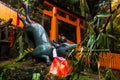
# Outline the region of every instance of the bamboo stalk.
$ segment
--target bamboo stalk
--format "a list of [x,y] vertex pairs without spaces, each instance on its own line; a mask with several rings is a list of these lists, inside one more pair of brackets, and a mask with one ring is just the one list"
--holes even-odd
[[82,50],[77,50],[77,52],[109,52],[111,50],[107,49],[93,49],[91,50],[86,50],[80,51]]

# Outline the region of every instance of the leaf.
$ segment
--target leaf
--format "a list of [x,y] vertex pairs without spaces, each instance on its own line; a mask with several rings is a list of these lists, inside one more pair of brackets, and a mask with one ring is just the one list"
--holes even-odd
[[117,40],[115,36],[108,34],[107,37],[112,38],[112,39]]
[[40,80],[40,73],[33,73],[33,75],[32,80]]
[[99,34],[96,40],[96,45],[97,43],[96,47],[100,46],[101,44],[104,40],[103,41],[104,34],[103,33],[99,33]]
[[18,54],[20,55],[14,60],[17,62],[19,62],[21,60],[27,55],[31,52],[33,51],[29,49],[25,50],[24,49],[23,53]]
[[98,14],[100,15],[96,15],[96,17],[102,18],[109,17],[112,15],[110,14]]
[[94,35],[90,35],[87,45],[87,48],[92,48],[93,45],[95,41],[95,36]]
[[97,20],[98,19],[96,15],[91,23],[92,24],[94,24]]

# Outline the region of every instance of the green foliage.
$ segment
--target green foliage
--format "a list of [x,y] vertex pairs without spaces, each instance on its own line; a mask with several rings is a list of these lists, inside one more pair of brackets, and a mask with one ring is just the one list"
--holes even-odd
[[2,78],[2,72],[0,75],[0,80],[4,80]]
[[70,75],[70,79],[68,80],[80,80],[81,78],[81,73],[79,73],[83,71],[84,63],[82,58],[78,59],[77,61],[71,60],[71,64],[75,66],[72,67],[74,67],[72,73]]
[[39,80],[40,78],[40,73],[33,73],[33,75],[32,80]]
[[20,61],[26,57],[27,55],[31,55],[29,54],[33,51],[29,49],[25,50],[23,51],[25,52],[18,54],[20,55],[16,58],[15,59],[16,62]]
[[[100,14],[100,11],[99,14],[94,17],[92,21],[88,22],[87,33],[86,32],[87,36],[85,40],[82,41],[85,41],[80,44],[81,45],[82,45],[83,46],[80,46],[84,48],[84,50],[81,50],[82,48],[80,48],[79,52],[80,50],[80,53],[83,53],[83,56],[79,59],[73,63],[74,67],[73,72],[71,74],[71,80],[73,79],[77,79],[75,78],[79,79],[80,75],[80,74],[82,70],[80,72],[81,67],[83,67],[82,69],[86,71],[90,71],[93,70],[93,72],[96,68],[96,72],[97,70],[99,75],[100,76],[100,72],[99,53],[102,52],[103,52],[102,54],[104,55],[104,51],[105,53],[106,51],[110,51],[110,41],[111,39],[116,40],[116,37],[108,32],[108,27],[107,27],[110,22],[114,22],[113,21],[116,17],[116,16],[112,18],[111,17],[112,15],[116,15],[115,14],[105,13]],[[110,75],[111,74],[112,74],[110,70],[107,70],[106,72],[106,76]],[[87,59],[88,63],[85,67],[85,65],[84,62],[85,64],[84,60]],[[119,19],[117,23],[116,25],[119,25]],[[81,44],[85,43],[86,41],[86,43],[87,44],[83,45]],[[91,53],[92,55],[92,56],[90,55]],[[83,66],[84,64],[84,68]],[[99,79],[101,78],[99,77]]]
[[[33,80],[31,79],[36,80],[44,80],[46,73],[47,75],[48,70],[47,66],[44,65],[46,64],[40,64],[40,66],[36,66],[30,63],[33,61],[25,61],[23,62],[19,62],[15,64],[14,64],[11,62],[10,61],[8,65],[8,62],[6,65],[5,62],[3,66],[0,66],[0,76],[1,80],[3,79],[4,80],[17,80],[15,79],[20,80]],[[35,75],[34,77],[32,76]]]
[[80,80],[89,80],[91,79],[87,76],[82,76],[81,74]]
[[115,77],[112,72],[112,69],[108,68],[106,68],[105,79],[106,80],[115,80]]
[[16,32],[15,39],[14,43],[11,49],[11,52],[9,53],[11,53],[13,58],[15,58],[19,56],[19,60],[21,55],[22,58],[23,54],[25,57],[26,52],[27,54],[26,50],[28,51],[30,51],[26,49],[35,48],[34,47],[33,43],[29,40],[27,35],[25,31],[24,30],[20,28],[16,28]]

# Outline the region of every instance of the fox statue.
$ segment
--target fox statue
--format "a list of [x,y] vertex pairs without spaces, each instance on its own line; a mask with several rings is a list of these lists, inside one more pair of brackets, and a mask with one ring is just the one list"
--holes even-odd
[[[31,56],[36,59],[44,58],[48,66],[49,65],[51,64],[51,61],[53,57],[53,46],[50,42],[47,34],[46,33],[45,29],[38,23],[33,22],[35,23],[33,23],[30,19],[28,12],[28,4],[25,2],[23,2],[23,9],[25,9],[25,17],[24,19],[21,15],[22,8],[18,10],[18,15],[19,19],[23,22],[25,30],[27,33],[29,39],[34,43],[35,49],[31,52]],[[71,49],[71,45],[70,48],[69,47],[69,45],[65,45],[68,46],[67,48],[63,46],[59,46],[59,47],[63,47],[63,49],[54,47],[58,50],[55,51],[59,51],[60,55],[61,53],[62,52],[68,51],[69,50],[67,49]],[[76,48],[75,47],[76,45],[73,45],[72,48]],[[61,51],[57,49],[65,50],[64,51]],[[66,53],[64,53],[62,54],[66,55]]]

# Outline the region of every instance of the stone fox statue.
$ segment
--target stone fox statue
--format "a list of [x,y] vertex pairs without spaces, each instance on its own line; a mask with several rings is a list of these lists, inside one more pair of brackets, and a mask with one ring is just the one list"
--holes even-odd
[[[74,45],[70,44],[62,43],[62,45],[56,46],[55,45],[56,45],[54,42],[54,45],[52,45],[51,44],[45,30],[44,29],[40,24],[36,23],[32,23],[32,22],[29,17],[28,10],[28,3],[27,5],[24,1],[23,6],[24,10],[25,8],[25,18],[22,18],[20,14],[22,10],[23,9],[19,9],[18,11],[18,15],[19,19],[23,22],[24,26],[25,29],[27,33],[30,40],[34,43],[35,47],[35,48],[32,52],[31,54],[34,59],[35,57],[35,59],[40,61],[41,58],[44,58],[45,59],[47,64],[49,65],[50,64],[52,59],[53,59],[53,46],[54,46],[55,49],[56,47],[56,51],[58,52],[56,52],[58,56],[63,57],[65,57],[69,49],[72,49],[76,47],[76,44],[72,44]],[[59,56],[58,54],[59,52]]]
[[37,59],[37,60],[41,58],[44,58],[46,60],[47,64],[50,64],[51,63],[50,58],[52,51],[52,46],[49,41],[49,39],[44,29],[40,24],[36,23],[34,23],[30,20],[28,12],[28,5],[25,1],[23,4],[23,8],[25,9],[25,17],[27,18],[22,18],[20,14],[22,10],[23,9],[18,10],[18,15],[19,19],[23,22],[24,26],[25,29],[29,38],[34,44],[35,48],[32,52],[31,54],[33,58]]

